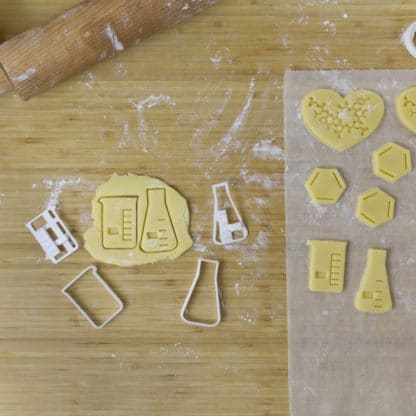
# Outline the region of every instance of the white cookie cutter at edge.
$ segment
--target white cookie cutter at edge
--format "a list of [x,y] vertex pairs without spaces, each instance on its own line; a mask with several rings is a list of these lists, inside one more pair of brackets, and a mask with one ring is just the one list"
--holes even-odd
[[[219,261],[199,258],[197,268],[194,279],[185,300],[180,313],[182,321],[187,324],[199,326],[208,328],[212,328],[218,326],[221,321],[221,310],[219,294],[218,278],[219,266]],[[215,274],[214,279],[216,304],[217,320],[212,323],[191,320],[186,318],[187,308],[189,304],[196,286],[200,277],[202,263],[208,263],[215,264]]]
[[416,58],[416,46],[414,40],[414,39],[416,32],[416,22],[412,22],[403,34],[402,38],[405,46],[409,53],[415,58]]
[[[68,298],[71,302],[95,329],[101,329],[104,327],[118,315],[121,313],[124,308],[124,304],[118,296],[104,280],[98,273],[96,266],[91,265],[85,269],[76,277],[72,280],[61,290],[62,294]],[[92,318],[70,294],[69,295],[68,289],[86,274],[90,271],[92,271],[93,275],[112,297],[119,306],[119,308],[109,317],[105,321],[99,325],[95,322]]]

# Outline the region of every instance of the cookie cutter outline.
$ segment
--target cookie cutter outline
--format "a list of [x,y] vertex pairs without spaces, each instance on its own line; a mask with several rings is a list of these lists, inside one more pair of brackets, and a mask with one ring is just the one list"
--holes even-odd
[[403,34],[402,38],[405,46],[410,55],[416,58],[416,46],[414,41],[414,37],[416,33],[416,21],[410,24]]
[[[196,271],[195,276],[186,297],[181,310],[180,315],[183,322],[187,324],[192,325],[208,328],[212,328],[217,327],[220,323],[222,319],[220,300],[219,291],[218,278],[220,261],[214,260],[199,258]],[[217,319],[215,322],[211,323],[189,319],[185,316],[191,299],[196,286],[199,280],[201,271],[202,263],[206,263],[215,264],[215,274],[214,279],[215,291],[216,305]]]
[[[234,244],[245,240],[248,236],[248,230],[241,216],[231,195],[230,189],[228,181],[212,185],[212,189],[214,197],[213,233],[213,241],[215,244],[220,246],[230,244]],[[217,189],[225,187],[226,194],[237,217],[238,222],[230,224],[227,217],[226,210],[218,210],[218,202]],[[242,237],[234,239],[231,234],[236,231],[242,231]],[[219,228],[219,232],[221,240],[217,240],[217,223]],[[226,236],[226,231],[230,235]]]
[[[43,250],[50,261],[55,264],[59,263],[79,249],[79,245],[57,213],[55,205],[45,210],[26,224],[26,228],[29,230]],[[46,223],[41,227],[37,229],[34,227],[34,223],[42,218]],[[57,237],[55,241],[48,231],[48,229],[52,230],[56,237]],[[64,246],[66,252],[58,258],[57,257],[64,251],[58,246]]]
[[[96,266],[90,265],[79,274],[66,285],[61,291],[62,294],[67,297],[70,301],[78,310],[91,325],[96,329],[101,329],[103,328],[122,312],[124,308],[124,304],[120,298],[108,284],[99,274]],[[98,281],[102,285],[120,307],[102,323],[99,326],[93,319],[71,295],[69,294],[68,289],[75,283],[90,271],[91,270],[93,275]]]

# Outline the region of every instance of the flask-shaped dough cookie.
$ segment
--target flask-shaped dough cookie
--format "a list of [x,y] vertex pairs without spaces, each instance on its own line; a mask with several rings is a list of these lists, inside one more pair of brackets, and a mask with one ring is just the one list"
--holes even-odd
[[365,269],[355,301],[355,306],[359,311],[366,312],[374,312],[378,313],[391,311],[392,307],[392,303],[386,267],[386,262],[387,250],[368,249],[367,262]]
[[174,250],[178,246],[178,242],[171,218],[166,200],[166,190],[162,188],[160,189],[147,189],[147,197],[148,203],[145,216],[143,232],[141,242],[141,249],[147,253],[154,253]]

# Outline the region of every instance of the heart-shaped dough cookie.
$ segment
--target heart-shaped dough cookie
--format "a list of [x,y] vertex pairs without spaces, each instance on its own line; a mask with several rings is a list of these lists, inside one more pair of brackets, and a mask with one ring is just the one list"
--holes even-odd
[[347,150],[369,137],[377,128],[382,120],[384,113],[384,103],[382,98],[377,94],[371,91],[365,90],[358,90],[349,94],[344,98],[332,90],[326,89],[319,89],[311,92],[304,97],[302,101],[301,111],[305,126],[313,136],[326,145],[340,152]]
[[396,102],[396,112],[398,117],[403,124],[405,126],[414,133],[416,133],[416,87],[412,87],[404,91],[397,97]]

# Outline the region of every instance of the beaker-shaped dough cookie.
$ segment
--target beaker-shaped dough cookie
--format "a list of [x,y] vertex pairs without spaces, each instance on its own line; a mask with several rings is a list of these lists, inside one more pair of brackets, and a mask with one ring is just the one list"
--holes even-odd
[[367,256],[367,263],[361,280],[360,287],[355,300],[355,306],[359,311],[366,312],[374,312],[378,313],[391,311],[392,307],[392,303],[386,267],[386,262],[387,250],[369,249]]

